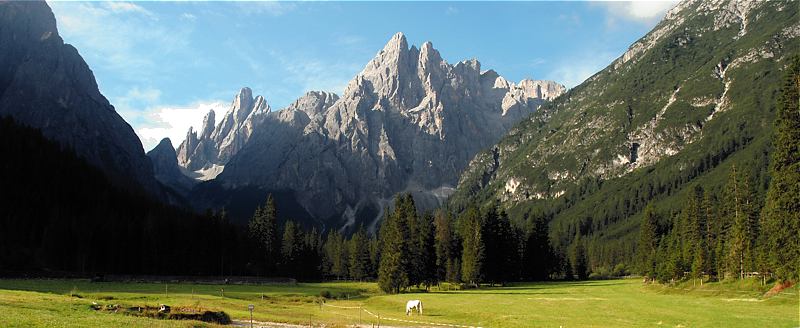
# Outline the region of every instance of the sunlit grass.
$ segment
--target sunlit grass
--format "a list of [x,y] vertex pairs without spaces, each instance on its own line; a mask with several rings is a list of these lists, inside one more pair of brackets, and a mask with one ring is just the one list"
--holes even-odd
[[[193,307],[226,312],[234,319],[249,319],[248,304],[254,304],[254,320],[306,324],[310,322],[339,326],[377,323],[378,319],[363,311],[338,307],[361,307],[382,317],[381,325],[412,325],[387,319],[408,319],[424,322],[493,327],[651,327],[655,326],[716,327],[798,327],[798,295],[796,286],[768,299],[762,298],[764,288],[757,286],[757,282],[705,284],[701,287],[685,283],[677,287],[641,284],[640,279],[575,282],[522,283],[504,287],[451,291],[442,290],[394,295],[381,294],[374,283],[338,282],[285,285],[221,285],[130,283],[94,283],[84,280],[0,280],[0,327],[85,327],[108,326],[159,327],[214,326],[193,321],[168,321],[98,312],[90,309],[92,302],[133,306],[168,304],[174,307]],[[424,314],[405,317],[404,308],[406,300],[421,299],[424,305]],[[319,306],[320,294],[325,290],[339,299],[327,300],[326,306]]]

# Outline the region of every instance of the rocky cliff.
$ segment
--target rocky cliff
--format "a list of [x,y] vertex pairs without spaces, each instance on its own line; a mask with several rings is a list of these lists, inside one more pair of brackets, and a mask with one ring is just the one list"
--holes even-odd
[[452,64],[445,62],[430,41],[419,47],[409,46],[404,35],[398,32],[349,84],[341,97],[323,92],[308,93],[283,110],[272,113],[254,131],[249,141],[225,166],[217,181],[229,189],[256,187],[262,190],[291,191],[297,200],[312,217],[331,226],[347,226],[362,220],[373,222],[395,193],[412,191],[423,206],[430,207],[440,204],[455,187],[459,174],[478,151],[495,143],[512,125],[533,112],[542,104],[564,92],[564,87],[552,81],[525,80],[520,83],[509,82],[492,70],[484,71],[475,59]]
[[72,149],[91,164],[102,169],[115,183],[124,187],[143,188],[150,192],[156,192],[159,188],[153,176],[152,164],[145,155],[140,141],[132,129],[120,116],[99,90],[92,72],[74,47],[64,43],[57,30],[55,17],[45,2],[30,2],[2,1],[0,5],[0,89],[0,116],[11,116],[19,123],[39,129],[46,137]]
[[178,161],[180,165],[190,171],[196,172],[195,176],[204,180],[214,178],[221,170],[231,157],[237,153],[247,142],[252,134],[255,126],[259,125],[270,111],[270,107],[262,96],[253,97],[252,92],[249,88],[242,88],[232,102],[230,108],[219,123],[215,125],[215,113],[211,110],[205,117],[200,131],[189,130],[186,138],[177,148]]

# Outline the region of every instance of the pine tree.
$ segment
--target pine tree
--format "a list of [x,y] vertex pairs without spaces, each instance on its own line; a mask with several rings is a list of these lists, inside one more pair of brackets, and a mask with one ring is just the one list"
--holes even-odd
[[708,191],[704,195],[702,208],[705,218],[707,231],[706,232],[707,265],[706,266],[709,276],[718,278],[717,266],[718,267],[716,252],[717,239],[719,238],[719,223],[717,218],[714,213],[712,195]]
[[303,232],[297,224],[290,220],[287,220],[284,227],[284,232],[281,241],[281,255],[284,272],[289,275],[296,276],[300,274],[299,263],[303,247],[304,239]]
[[530,280],[539,281],[547,279],[552,271],[551,269],[555,264],[553,252],[549,239],[547,219],[542,215],[536,215],[527,219],[527,225],[525,233],[525,238],[522,262],[522,269],[524,278]]
[[380,236],[382,244],[380,263],[378,273],[378,280],[379,286],[384,292],[391,293],[398,293],[410,285],[409,272],[410,259],[409,242],[410,234],[407,224],[407,213],[410,211],[415,211],[413,200],[409,194],[404,195],[398,195],[395,199],[395,203],[394,210],[387,214],[381,228]]
[[800,56],[794,56],[790,60],[781,94],[778,99],[775,135],[773,137],[773,149],[771,157],[770,170],[771,179],[761,220],[764,238],[765,261],[778,278],[785,281],[798,281],[800,275],[800,208]]
[[573,239],[572,247],[570,263],[572,264],[572,272],[576,275],[578,280],[583,280],[587,279],[588,275],[588,266],[587,262],[586,249],[583,241],[579,232],[577,232],[574,241]]
[[656,272],[656,252],[658,244],[657,238],[657,222],[658,220],[652,205],[648,205],[645,209],[643,219],[640,228],[640,233],[637,250],[637,259],[639,272],[647,278],[651,279],[655,278]]
[[248,225],[249,238],[256,244],[256,248],[259,254],[256,257],[262,262],[261,266],[267,271],[273,270],[279,261],[277,254],[278,244],[277,217],[274,200],[270,193],[263,207],[258,207],[255,212]]
[[362,280],[368,276],[370,264],[370,257],[369,242],[366,231],[362,225],[352,237],[349,242],[349,270],[351,279]]
[[330,275],[336,276],[339,279],[349,277],[349,272],[348,268],[349,262],[348,245],[341,234],[337,231],[330,231],[324,247],[325,248],[326,266]]
[[461,219],[462,223],[462,238],[463,242],[461,266],[461,279],[465,282],[477,286],[482,282],[483,278],[482,274],[485,252],[485,245],[483,239],[483,234],[481,222],[477,209],[471,207],[465,213]]
[[451,263],[454,256],[453,242],[454,236],[451,221],[448,214],[442,210],[437,210],[434,215],[435,239],[436,262],[437,274],[437,279],[441,281],[445,280],[449,281],[448,268],[448,264]]
[[420,282],[428,289],[433,285],[438,283],[438,279],[436,263],[437,261],[435,243],[435,230],[433,220],[433,216],[427,214],[419,217],[419,221],[417,225],[417,233],[416,237],[417,249],[419,260],[420,270]]
[[728,236],[728,244],[727,265],[729,272],[735,272],[741,280],[746,272],[752,271],[754,264],[754,250],[756,237],[754,229],[750,197],[747,191],[748,187],[747,178],[741,178],[737,170],[736,166],[732,166],[731,175],[727,189],[729,194],[727,198],[728,214],[731,218],[733,224],[730,229]]

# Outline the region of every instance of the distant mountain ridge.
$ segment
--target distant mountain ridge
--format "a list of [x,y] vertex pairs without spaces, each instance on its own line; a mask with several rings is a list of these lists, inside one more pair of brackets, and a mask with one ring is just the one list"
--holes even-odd
[[[455,185],[459,173],[477,151],[494,143],[515,123],[536,110],[541,105],[566,91],[563,86],[551,81],[524,80],[517,84],[504,79],[492,70],[482,71],[480,63],[473,59],[452,65],[445,62],[430,42],[410,48],[403,33],[397,33],[348,85],[342,96],[324,92],[309,92],[284,109],[264,115],[263,122],[253,122],[247,142],[226,162],[218,161],[225,168],[213,184],[226,190],[255,188],[264,192],[290,192],[313,220],[332,227],[349,226],[362,221],[372,225],[395,193],[406,191],[414,193],[423,208],[432,208],[444,201]],[[226,191],[218,190],[215,198],[201,185],[198,193],[203,195],[196,205],[225,206]],[[179,163],[193,170],[192,162],[179,159],[194,142],[193,131],[178,149]],[[205,123],[202,136],[211,129]]]

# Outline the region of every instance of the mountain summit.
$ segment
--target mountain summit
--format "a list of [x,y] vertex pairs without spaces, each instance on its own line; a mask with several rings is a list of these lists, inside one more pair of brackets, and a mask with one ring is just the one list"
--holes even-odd
[[209,186],[199,186],[198,194],[203,195],[199,205],[228,206],[226,194],[238,189],[257,189],[261,192],[289,193],[314,221],[333,227],[348,226],[363,220],[373,223],[397,192],[412,192],[423,207],[430,208],[439,204],[448,196],[455,185],[459,174],[478,151],[493,144],[515,123],[537,110],[539,106],[563,93],[566,88],[552,81],[525,80],[517,84],[506,80],[492,70],[482,71],[480,63],[475,59],[448,64],[430,42],[410,48],[403,33],[397,33],[349,83],[341,97],[323,92],[308,93],[283,110],[268,114],[262,124],[254,124],[251,138],[226,164],[216,183],[227,191],[217,191],[218,197],[210,196]]
[[190,171],[194,171],[205,180],[215,177],[228,160],[240,150],[249,139],[253,132],[255,126],[259,125],[270,111],[270,107],[262,96],[253,97],[251,89],[245,87],[240,90],[233,100],[228,111],[220,122],[215,127],[215,114],[212,109],[205,117],[200,131],[194,131],[190,128],[185,139],[179,146],[177,150],[178,161],[180,165]]

